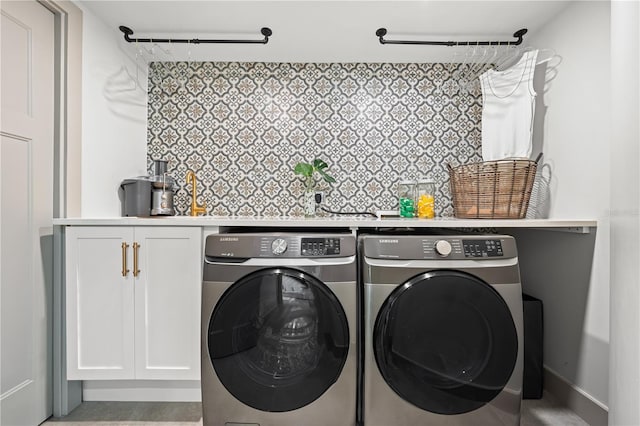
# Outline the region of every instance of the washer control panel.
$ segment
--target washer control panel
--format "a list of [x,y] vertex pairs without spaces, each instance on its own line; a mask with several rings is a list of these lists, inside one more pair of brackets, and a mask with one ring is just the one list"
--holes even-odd
[[303,238],[301,240],[301,255],[306,256],[315,256],[340,255],[340,238]]
[[462,243],[465,257],[479,258],[486,257],[501,257],[504,255],[501,241],[497,239],[493,239],[479,240],[476,239],[472,240],[463,240]]
[[304,234],[274,233],[238,233],[214,234],[207,236],[205,246],[205,256],[210,259],[237,259],[244,260],[252,258],[306,258],[329,257],[345,257],[354,256],[356,252],[356,237],[350,233],[335,233],[316,234],[308,233]]

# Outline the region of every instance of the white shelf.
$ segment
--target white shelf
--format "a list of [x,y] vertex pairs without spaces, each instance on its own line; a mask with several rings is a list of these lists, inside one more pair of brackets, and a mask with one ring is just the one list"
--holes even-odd
[[448,218],[428,219],[411,219],[389,218],[380,219],[364,217],[318,217],[314,218],[292,217],[250,217],[204,216],[195,217],[185,216],[142,218],[128,217],[106,218],[67,218],[54,220],[54,225],[69,226],[115,226],[122,225],[145,226],[191,226],[214,227],[227,226],[250,227],[305,227],[312,228],[335,227],[360,228],[507,228],[532,228],[584,233],[588,233],[590,229],[597,227],[597,220],[585,219],[465,219]]

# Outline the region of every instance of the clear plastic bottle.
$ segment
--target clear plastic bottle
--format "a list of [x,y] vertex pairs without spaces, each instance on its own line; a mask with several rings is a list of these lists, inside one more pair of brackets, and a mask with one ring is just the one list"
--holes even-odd
[[415,200],[415,212],[417,217],[431,219],[435,217],[435,186],[434,182],[427,180],[421,180],[416,183]]
[[406,217],[408,218],[415,217],[415,189],[416,183],[413,181],[401,181],[398,185],[398,190],[399,212],[400,217]]

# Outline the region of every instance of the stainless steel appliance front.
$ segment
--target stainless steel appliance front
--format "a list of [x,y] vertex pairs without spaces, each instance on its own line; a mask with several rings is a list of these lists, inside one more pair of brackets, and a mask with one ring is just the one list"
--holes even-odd
[[316,234],[266,233],[228,233],[208,236],[205,245],[205,259],[203,275],[202,344],[202,396],[204,425],[249,424],[281,426],[306,425],[356,425],[356,274],[355,237],[349,233]]
[[363,408],[364,424],[368,426],[410,426],[421,424],[460,426],[493,425],[519,426],[522,383],[523,344],[522,295],[515,242],[512,237],[489,235],[452,236],[372,236],[363,236],[358,243],[362,253],[365,339]]

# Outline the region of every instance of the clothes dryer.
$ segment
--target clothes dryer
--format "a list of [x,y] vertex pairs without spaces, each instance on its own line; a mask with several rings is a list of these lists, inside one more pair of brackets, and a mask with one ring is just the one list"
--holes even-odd
[[202,298],[202,396],[204,426],[242,425],[277,426],[314,426],[354,425],[356,414],[356,239],[352,233],[228,233],[207,236],[205,246]]
[[372,235],[361,237],[359,242],[362,255],[362,273],[364,288],[364,325],[365,329],[363,402],[364,424],[370,426],[453,425],[457,426],[502,425],[516,426],[520,424],[523,360],[523,331],[521,286],[515,240],[504,235],[433,236],[398,235]]

